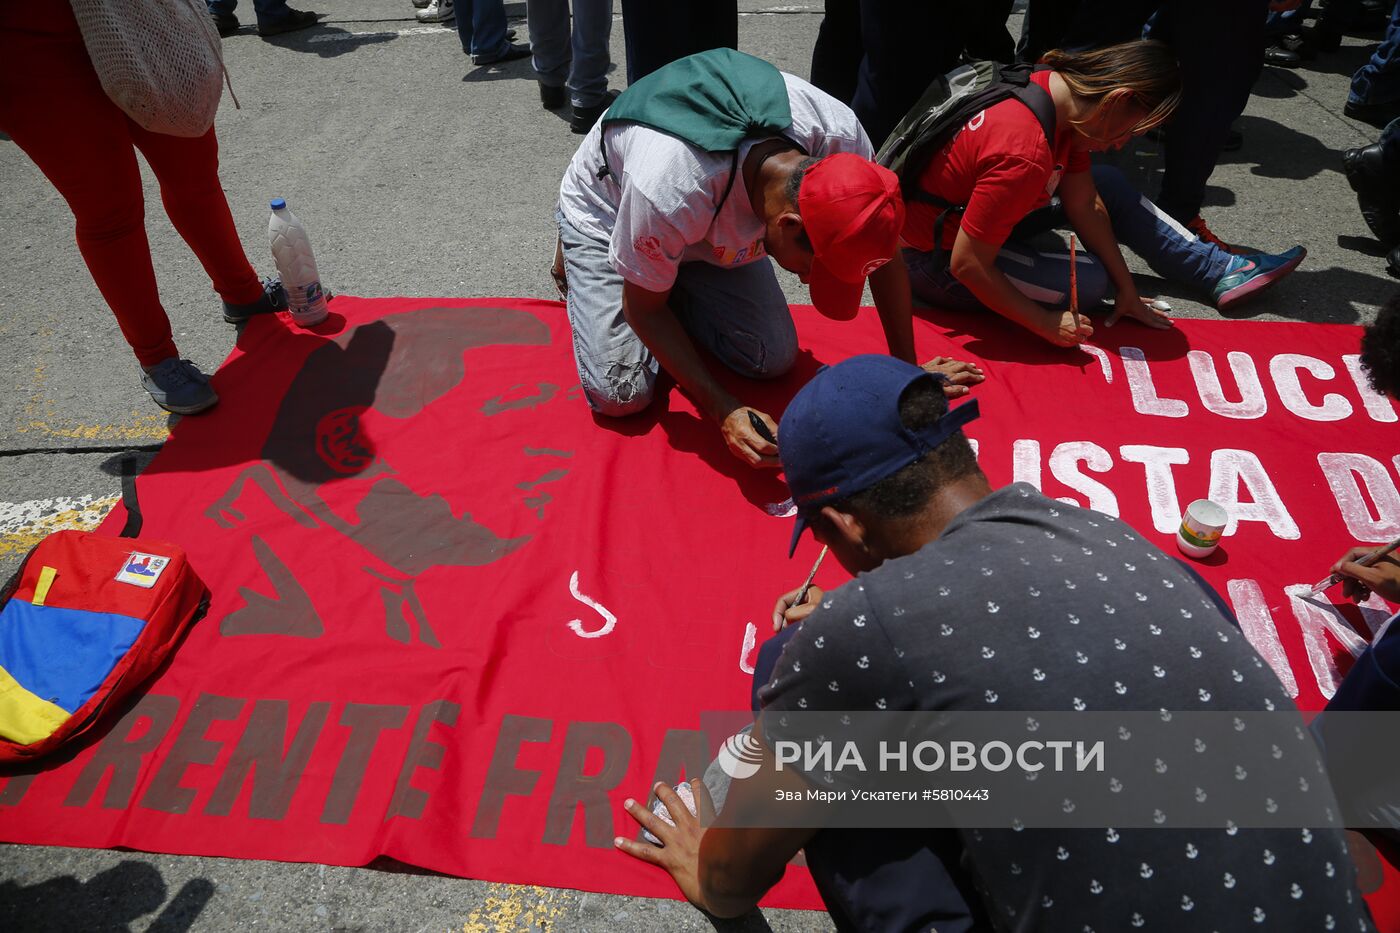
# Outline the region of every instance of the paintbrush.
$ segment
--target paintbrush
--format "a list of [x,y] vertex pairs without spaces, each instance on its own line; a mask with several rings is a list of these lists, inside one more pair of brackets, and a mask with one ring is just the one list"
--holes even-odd
[[[828,546],[823,546],[821,551],[805,581],[798,590],[789,608],[793,608],[802,604],[806,599],[816,574],[829,550]],[[780,630],[783,622],[779,621],[775,625],[775,631]]]
[[828,546],[823,546],[821,551],[806,579],[798,591],[792,605],[795,606],[802,604],[805,600],[816,574],[829,550]]
[[[1397,538],[1377,550],[1361,557],[1354,562],[1359,566],[1368,567],[1385,557],[1400,547],[1400,538]],[[1317,596],[1329,588],[1345,579],[1344,575],[1337,573],[1333,573],[1313,587],[1306,596]]]
[[1070,261],[1069,280],[1070,293],[1069,300],[1069,310],[1073,316],[1078,313],[1077,289],[1076,237],[1072,232],[1069,236],[1069,257]]

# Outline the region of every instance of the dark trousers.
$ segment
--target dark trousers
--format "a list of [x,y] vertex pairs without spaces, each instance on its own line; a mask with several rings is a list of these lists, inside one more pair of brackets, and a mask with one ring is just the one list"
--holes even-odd
[[1384,165],[1388,171],[1400,175],[1400,117],[1389,123],[1383,130],[1379,140],[1382,147]]
[[969,58],[1010,61],[1014,51],[1004,24],[1012,6],[1010,0],[829,0],[813,54],[811,71],[813,84],[840,100],[849,103],[877,149],[935,78],[954,68],[965,50]]
[[1165,42],[1175,51],[1180,63],[1183,87],[1182,103],[1170,123],[1164,150],[1165,174],[1155,203],[1170,215],[1186,224],[1200,212],[1206,186],[1234,120],[1243,112],[1263,65],[1267,0],[1170,0],[1162,5],[1150,29],[1150,37]]
[[848,105],[854,99],[861,63],[865,54],[860,27],[860,5],[858,0],[826,0],[824,6],[825,12],[814,47],[810,72],[812,84]]
[[1058,48],[1080,50],[1100,47],[1139,38],[1146,22],[1159,4],[1152,0],[1029,0],[1017,49],[1017,60],[1034,63],[1047,51]]
[[1319,11],[1314,14],[1315,0],[1305,0],[1294,10],[1280,13],[1271,12],[1267,18],[1266,33],[1272,41],[1290,34],[1299,34],[1310,15],[1315,15],[1315,30],[1324,37],[1340,36],[1352,25],[1360,11],[1360,0],[1331,0]]
[[738,49],[737,0],[621,0],[627,76],[629,85],[668,63],[695,53],[722,47]]
[[1206,185],[1229,133],[1231,123],[1244,111],[1253,84],[1262,69],[1267,0],[1066,0],[1031,0],[1017,55],[1032,62],[1052,48],[1079,49],[1099,48],[1140,37],[1146,25],[1149,37],[1169,44],[1180,62],[1183,87],[1182,103],[1170,123],[1164,149],[1165,175],[1155,203],[1178,221],[1187,223],[1200,212]]

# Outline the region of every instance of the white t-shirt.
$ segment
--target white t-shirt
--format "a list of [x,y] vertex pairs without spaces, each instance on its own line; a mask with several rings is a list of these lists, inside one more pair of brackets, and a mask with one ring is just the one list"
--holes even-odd
[[[746,139],[739,149],[739,173],[719,213],[715,212],[730,180],[733,152],[709,153],[668,134],[632,122],[606,127],[600,121],[591,129],[565,172],[560,188],[560,209],[565,219],[582,234],[610,244],[609,261],[624,279],[648,290],[662,293],[672,288],[681,262],[703,261],[720,266],[738,266],[766,257],[763,223],[753,210],[742,177],[743,161],[760,138]],[[793,121],[786,135],[816,158],[847,151],[871,159],[874,150],[851,109],[799,77],[784,73]],[[601,180],[596,176],[602,165],[599,135],[603,135],[610,174]]]

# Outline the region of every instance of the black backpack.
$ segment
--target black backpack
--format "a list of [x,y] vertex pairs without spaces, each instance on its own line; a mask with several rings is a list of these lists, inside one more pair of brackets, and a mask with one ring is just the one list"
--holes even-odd
[[1020,101],[1037,117],[1048,144],[1053,150],[1056,121],[1053,100],[1045,90],[1030,80],[1031,74],[1043,66],[1020,65],[1006,66],[989,60],[964,64],[935,79],[911,110],[896,127],[877,153],[876,161],[895,172],[900,180],[905,201],[920,201],[942,207],[934,228],[935,253],[946,253],[942,248],[944,223],[950,214],[960,215],[967,205],[956,205],[922,190],[919,180],[931,160],[973,116],[1010,97]]

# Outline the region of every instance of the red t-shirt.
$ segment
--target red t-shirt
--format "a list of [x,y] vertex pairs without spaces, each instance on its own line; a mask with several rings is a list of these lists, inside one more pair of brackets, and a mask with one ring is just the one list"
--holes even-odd
[[[1091,167],[1087,151],[1072,149],[1073,128],[1057,126],[1052,153],[1036,115],[1018,99],[1007,99],[973,116],[945,147],[932,158],[919,182],[923,190],[956,205],[967,205],[960,226],[979,241],[1000,247],[1016,224],[1032,210],[1047,203],[1063,174],[1087,171]],[[932,251],[934,224],[943,208],[911,199],[907,202],[903,241],[921,251]],[[959,229],[958,216],[950,214],[944,225],[944,248],[951,249]],[[1048,91],[1050,70],[1033,73],[1030,79]]]

